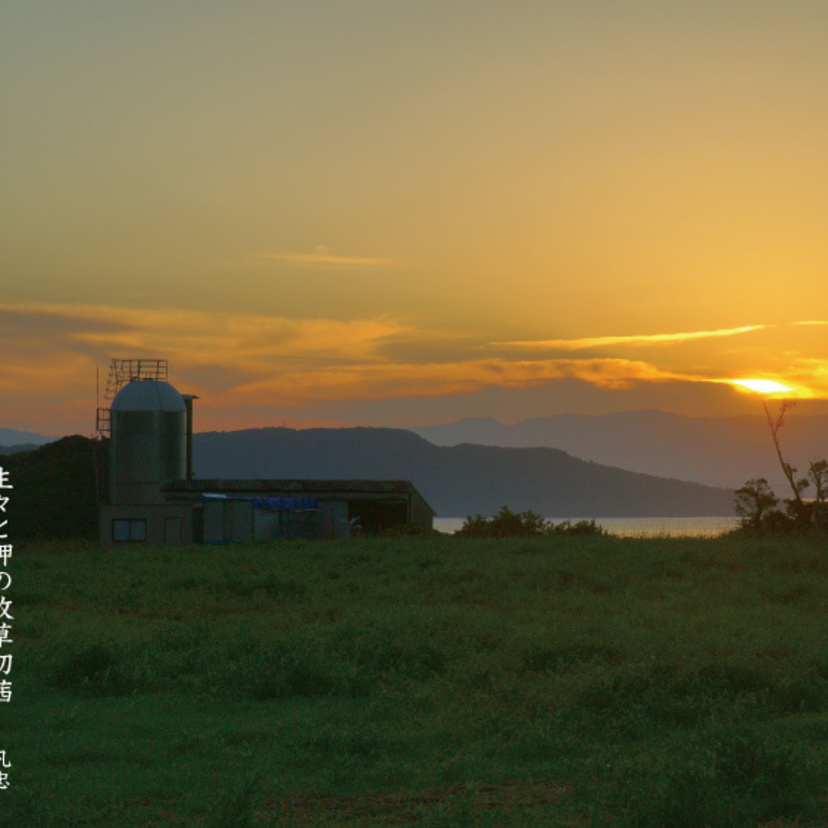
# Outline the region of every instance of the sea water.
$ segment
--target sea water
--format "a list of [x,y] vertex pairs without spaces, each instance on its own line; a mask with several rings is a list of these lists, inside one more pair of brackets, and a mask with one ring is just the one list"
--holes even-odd
[[[713,537],[731,531],[739,525],[739,519],[735,517],[667,517],[645,518],[605,518],[595,517],[595,523],[614,535],[628,537],[669,536]],[[434,528],[438,531],[451,534],[460,529],[464,522],[464,518],[434,518]],[[594,518],[556,518],[548,518],[556,525],[568,519],[572,525],[580,520],[590,520]]]

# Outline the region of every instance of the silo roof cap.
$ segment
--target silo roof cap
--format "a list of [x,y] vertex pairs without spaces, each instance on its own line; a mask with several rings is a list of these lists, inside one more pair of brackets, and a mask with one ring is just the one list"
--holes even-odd
[[186,412],[186,407],[184,401],[180,393],[170,384],[159,380],[144,379],[132,381],[121,389],[115,397],[110,407],[111,411],[145,411]]

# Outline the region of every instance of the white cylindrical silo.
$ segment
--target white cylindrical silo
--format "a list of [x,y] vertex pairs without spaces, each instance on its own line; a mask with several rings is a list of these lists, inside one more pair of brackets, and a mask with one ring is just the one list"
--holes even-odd
[[110,408],[111,433],[110,452],[110,499],[113,504],[162,503],[161,488],[169,482],[185,479],[187,473],[186,422],[186,407],[183,398],[173,386],[163,381],[146,379],[132,381],[121,389],[115,397]]

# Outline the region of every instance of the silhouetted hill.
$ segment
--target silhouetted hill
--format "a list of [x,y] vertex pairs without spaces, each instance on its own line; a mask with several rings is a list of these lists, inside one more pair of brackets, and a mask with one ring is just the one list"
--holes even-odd
[[40,446],[37,444],[22,444],[20,445],[16,445],[6,446],[0,445],[0,455],[6,455],[35,450]]
[[[10,500],[6,510],[7,526],[5,530],[10,542],[36,538],[64,539],[82,537],[97,537],[98,512],[95,468],[97,461],[102,469],[106,469],[105,444],[82,436],[68,436],[30,451],[4,456],[0,464],[9,474],[9,480],[14,488],[6,493]],[[106,487],[106,475],[102,474],[101,486]]]
[[504,505],[516,511],[532,510],[546,517],[676,516],[733,515],[733,491],[631,472],[580,460],[560,450],[545,448],[516,449],[464,444],[452,447],[440,447],[407,430],[365,428],[292,430],[282,427],[224,432],[205,432],[194,435],[194,467],[196,478],[252,478],[406,479],[412,482],[440,516],[489,515]]
[[[472,418],[445,425],[411,429],[435,445],[452,446],[466,442],[505,447],[549,447],[558,448],[583,459],[642,473],[721,486],[737,488],[750,478],[766,477],[781,496],[789,496],[764,416],[747,416],[727,418],[691,418],[655,410],[596,415],[562,415],[531,419],[509,426],[490,418]],[[810,461],[828,457],[828,415],[805,416],[795,409],[788,413],[779,435],[786,459],[804,473]]]

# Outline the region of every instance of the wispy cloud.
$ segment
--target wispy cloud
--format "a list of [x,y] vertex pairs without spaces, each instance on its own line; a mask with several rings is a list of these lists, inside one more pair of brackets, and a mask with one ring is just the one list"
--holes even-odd
[[809,320],[805,321],[801,321],[793,323],[798,326],[824,326],[828,325],[828,321],[818,320]]
[[0,374],[0,393],[20,399],[50,397],[55,401],[94,394],[96,365],[106,370],[110,357],[168,358],[176,383],[182,378],[190,386],[186,390],[226,401],[239,386],[262,377],[295,371],[311,376],[316,366],[333,364],[367,364],[384,359],[382,348],[390,340],[409,331],[404,326],[387,319],[342,320],[322,319],[289,319],[248,314],[214,313],[176,309],[142,309],[87,305],[69,306],[32,304],[26,305],[0,304],[0,345],[4,354],[4,369]]
[[571,351],[617,345],[638,346],[654,346],[674,344],[710,338],[734,336],[764,329],[765,324],[707,331],[700,331],[665,334],[643,335],[609,336],[572,339],[537,340],[500,342],[493,344],[516,347]]
[[707,381],[705,377],[688,375],[664,370],[645,362],[613,359],[512,361],[502,359],[461,360],[449,363],[405,363],[340,366],[321,366],[311,374],[288,372],[266,378],[238,389],[245,396],[254,397],[269,396],[298,403],[310,400],[317,402],[336,400],[377,399],[422,396],[438,396],[473,393],[489,387],[526,388],[564,379],[577,379],[600,388],[611,389],[626,389],[643,382]]
[[274,262],[338,269],[345,268],[368,268],[395,267],[401,264],[399,260],[388,258],[346,255],[339,254],[324,246],[317,246],[312,253],[293,252],[285,253],[270,253],[262,254],[257,258],[261,261]]
[[[412,330],[392,320],[285,319],[256,315],[165,309],[130,309],[102,306],[0,305],[0,320],[7,335],[4,344],[7,362],[18,369],[5,371],[0,382],[0,390],[10,394],[33,394],[41,387],[60,397],[88,390],[97,364],[105,370],[109,358],[142,356],[169,359],[175,383],[183,377],[187,391],[204,396],[203,405],[266,405],[268,401],[299,407],[311,401],[469,393],[489,386],[522,387],[573,377],[603,388],[623,388],[637,382],[659,382],[684,377],[645,362],[619,359],[567,359],[511,360],[507,358],[463,359],[461,354],[446,362],[418,361],[412,351],[404,361],[389,358],[389,345],[411,336]],[[16,335],[11,333],[14,319],[20,321]]]
[[49,349],[58,343],[102,347],[108,351],[120,347],[132,347],[155,352],[171,349],[177,353],[187,350],[196,359],[201,348],[213,358],[218,354],[225,353],[236,359],[258,354],[291,352],[363,359],[376,342],[410,330],[389,319],[343,320],[319,318],[297,319],[251,314],[201,311],[172,308],[130,308],[96,305],[0,304],[0,330],[10,346],[16,341],[43,342],[43,347]]
[[[7,427],[31,427],[73,416],[80,422],[94,423],[96,365],[105,374],[110,357],[168,358],[172,382],[183,391],[199,395],[200,426],[244,420],[248,425],[257,411],[260,425],[268,424],[268,411],[323,412],[328,402],[464,395],[490,388],[531,388],[571,378],[600,389],[619,390],[655,383],[734,383],[727,376],[755,377],[779,382],[797,390],[797,396],[828,398],[828,360],[785,357],[784,365],[763,364],[764,372],[722,375],[709,365],[704,370],[635,359],[572,357],[511,358],[502,352],[485,359],[457,348],[440,360],[428,339],[418,346],[422,331],[386,318],[348,320],[279,318],[261,315],[164,308],[125,308],[90,305],[0,304],[0,344],[4,357],[4,369],[0,374],[0,398],[4,399],[3,412]],[[666,336],[688,338],[744,332],[755,328]],[[622,337],[623,341],[652,343],[652,337]],[[57,433],[53,424],[42,429],[46,433]]]

